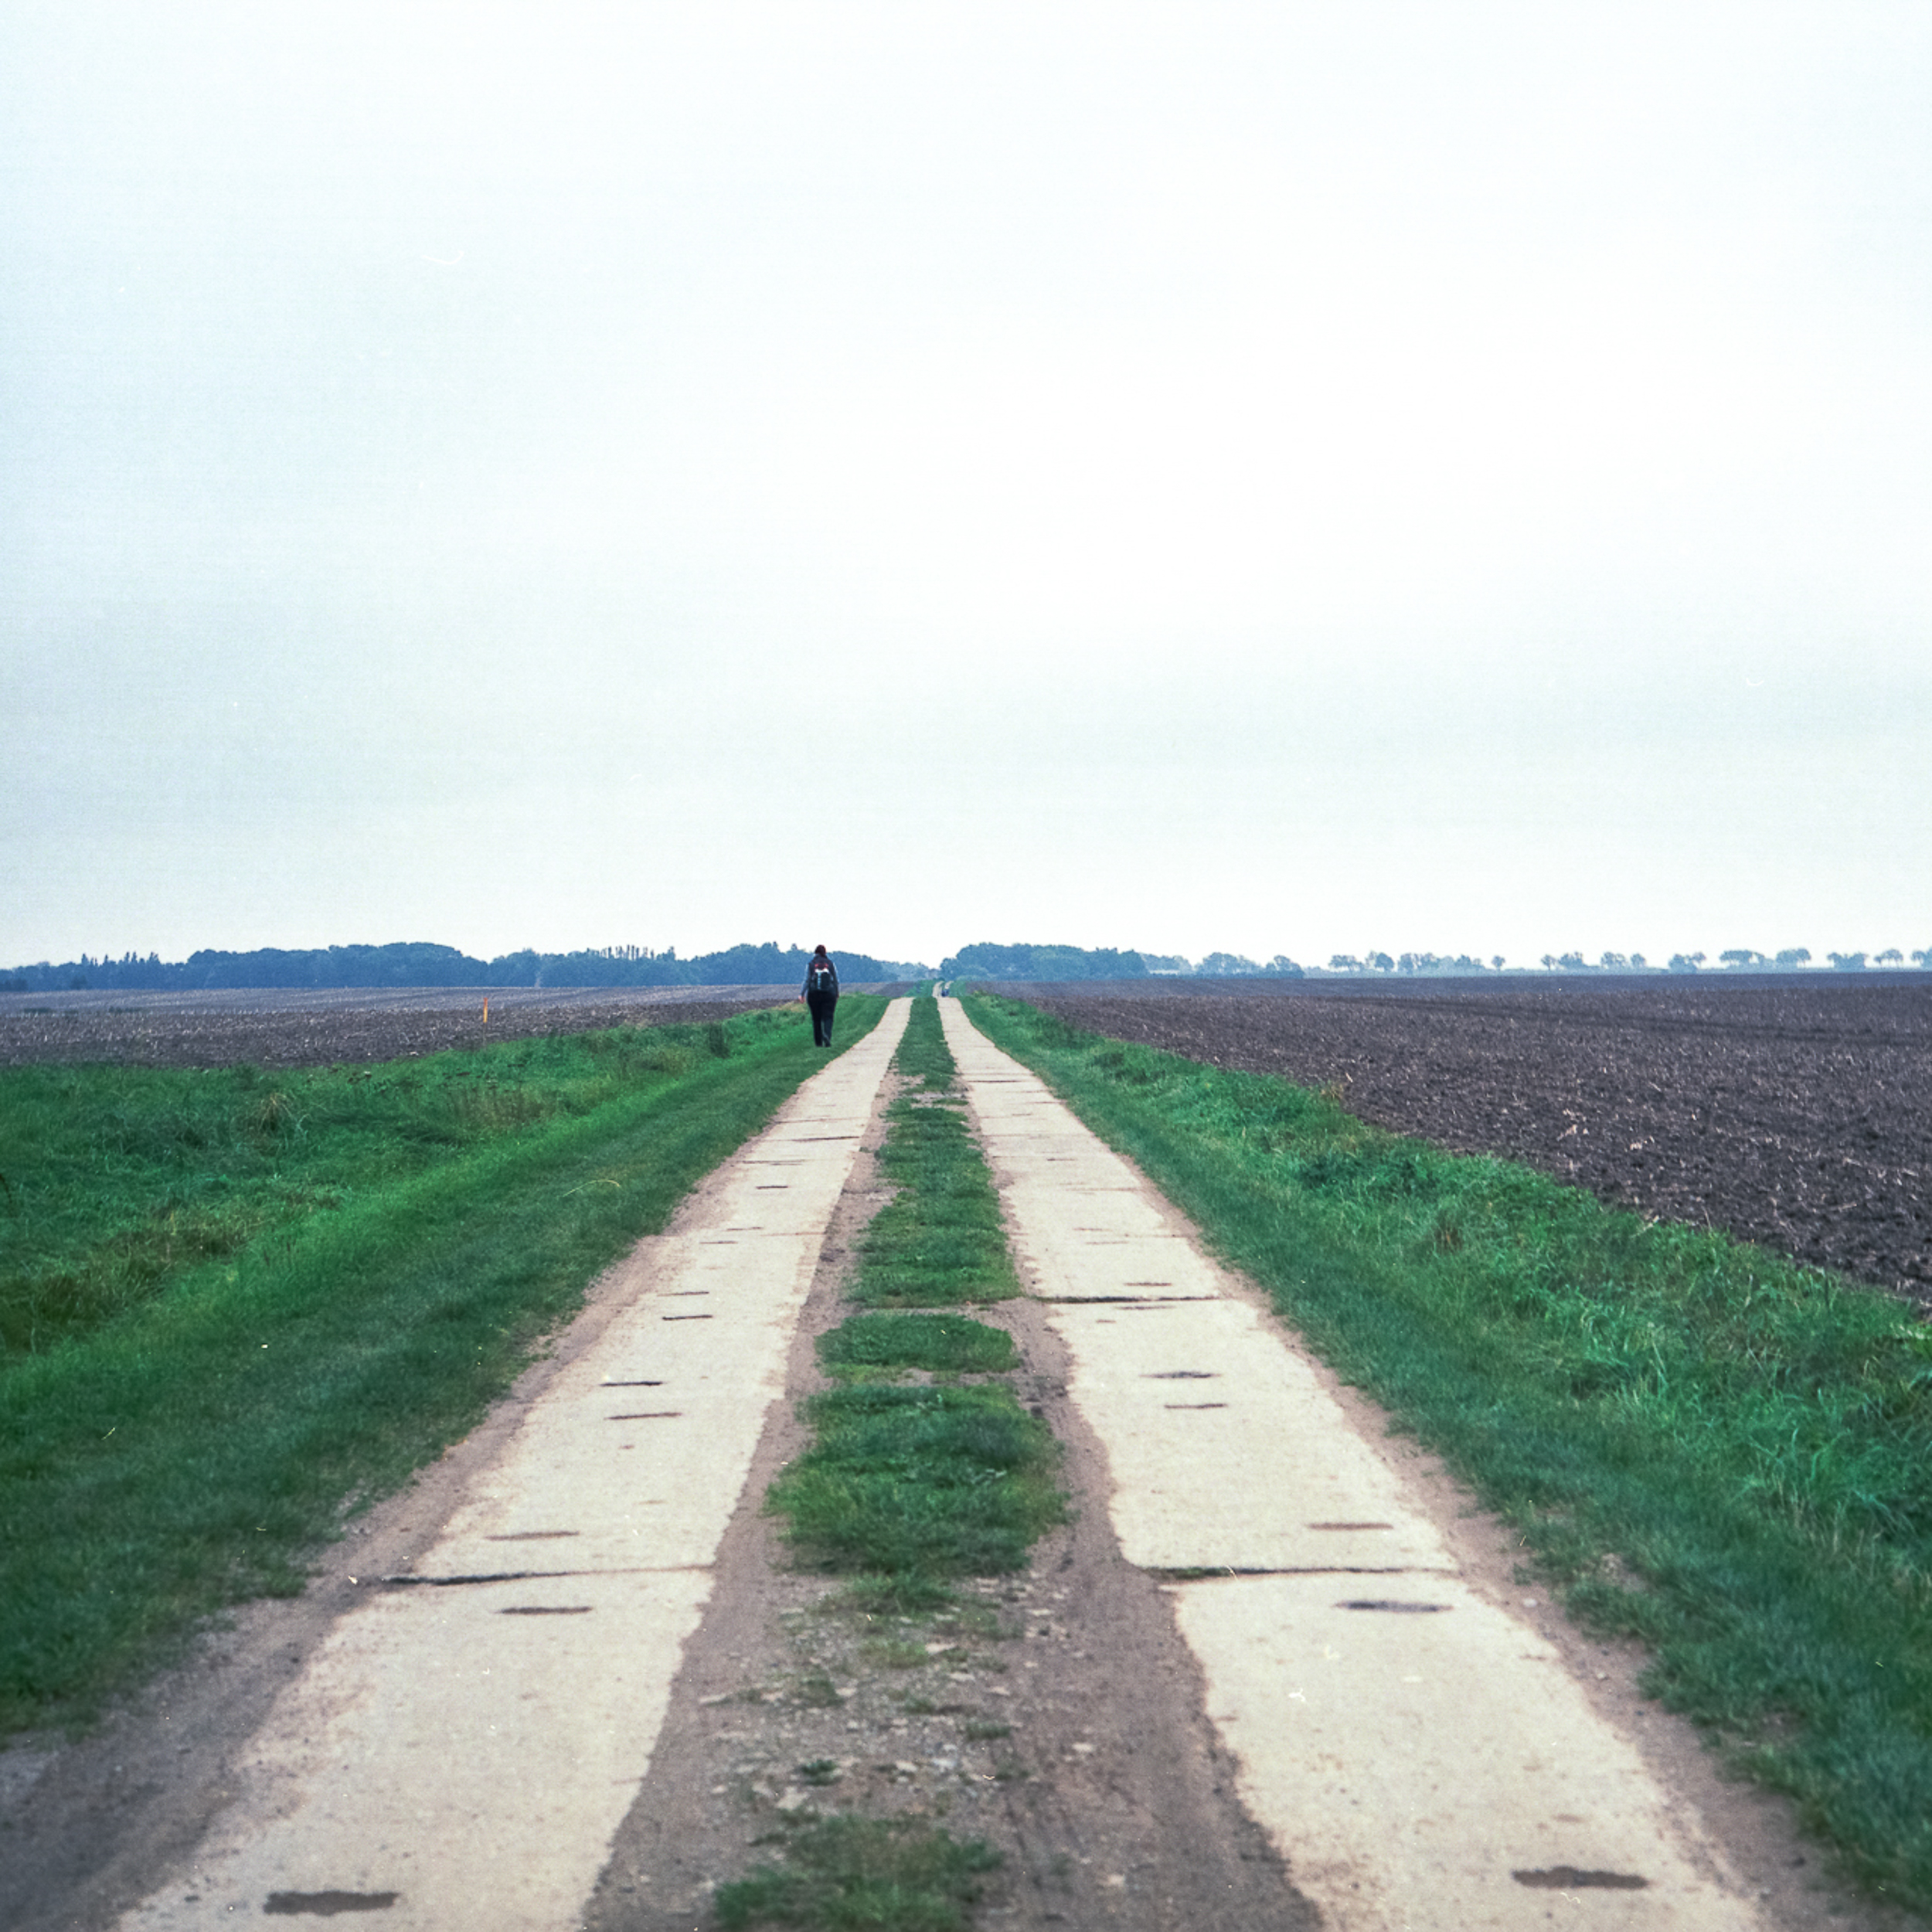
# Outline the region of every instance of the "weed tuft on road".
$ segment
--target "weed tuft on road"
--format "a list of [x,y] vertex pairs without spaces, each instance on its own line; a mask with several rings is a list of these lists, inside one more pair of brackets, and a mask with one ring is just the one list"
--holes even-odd
[[981,1840],[957,1844],[946,1833],[906,1819],[881,1820],[841,1815],[791,1831],[781,1837],[784,1864],[761,1866],[744,1879],[719,1886],[713,1900],[718,1920],[728,1931],[773,1923],[832,1932],[864,1927],[886,1932],[965,1932],[967,1909],[981,1897],[982,1878],[1003,1862]]

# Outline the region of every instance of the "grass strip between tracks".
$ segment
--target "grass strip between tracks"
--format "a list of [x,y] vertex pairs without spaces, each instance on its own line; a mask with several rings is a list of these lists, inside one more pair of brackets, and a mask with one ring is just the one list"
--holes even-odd
[[[837,1384],[806,1402],[815,1441],[770,1486],[767,1507],[786,1518],[794,1553],[804,1566],[855,1579],[844,1600],[865,1616],[956,1609],[951,1580],[1022,1570],[1034,1541],[1065,1516],[1066,1498],[1056,1483],[1060,1445],[1002,1381],[959,1383],[961,1374],[1003,1374],[1019,1366],[1010,1335],[960,1313],[856,1314],[819,1339],[819,1356]],[[944,1308],[1008,1298],[1019,1292],[992,1185],[954,1087],[956,1070],[931,998],[916,998],[893,1067],[911,1083],[890,1104],[879,1166],[900,1190],[870,1224],[849,1294],[861,1307]],[[820,1929],[875,1927],[884,1932],[944,1932],[964,1926],[981,1876],[1003,1862],[981,1840],[957,1844],[946,1833],[910,1819],[880,1821],[849,1814],[777,1832],[784,1864],[762,1866],[716,1893],[719,1922],[733,1928],[774,1922]],[[936,1378],[909,1383],[908,1371]]]
[[862,1242],[862,1264],[851,1297],[864,1307],[927,1307],[1008,1299],[1021,1291],[1006,1243],[997,1192],[968,1128],[963,1105],[951,1091],[956,1070],[940,1028],[936,999],[917,998],[894,1064],[899,1073],[920,1083],[900,1094],[888,1110],[888,1138],[879,1158],[881,1172],[898,1192],[872,1221]]
[[[250,1597],[298,1591],[310,1554],[355,1503],[384,1494],[475,1424],[549,1332],[579,1309],[588,1282],[639,1237],[662,1228],[689,1188],[755,1131],[824,1058],[796,1007],[699,1026],[575,1036],[317,1077],[277,1077],[277,1092],[307,1109],[300,1158],[247,1179],[302,1202],[213,1260],[194,1254],[90,1328],[0,1366],[0,1730],[86,1719],[108,1694],[165,1658],[201,1617]],[[175,1114],[216,1122],[264,1097],[239,1069],[195,1077],[104,1068],[93,1090],[108,1117],[94,1123],[123,1206],[178,1186],[192,1196],[206,1177],[172,1138],[144,1182],[133,1155],[144,1119]],[[848,995],[842,1046],[871,1030],[884,1002]],[[233,1138],[213,1133],[204,1158],[239,1170]]]
[[993,1042],[1040,1074],[1091,1129],[1134,1159],[1339,1372],[1366,1389],[1520,1531],[1526,1554],[1587,1627],[1638,1638],[1652,1649],[1645,1687],[1699,1723],[1747,1774],[1796,1798],[1802,1815],[1871,1889],[1921,1913],[1932,1910],[1932,1338],[1896,1301],[1711,1231],[1651,1223],[1502,1160],[1452,1155],[1363,1124],[1321,1096],[1274,1077],[1228,1071],[1077,1029],[1020,1002],[977,995],[968,1012]]
[[[1065,1502],[1054,1481],[1058,1445],[1003,1383],[902,1382],[907,1369],[951,1378],[984,1361],[998,1372],[1014,1366],[1010,1338],[960,1315],[866,1314],[854,1317],[820,1339],[820,1355],[843,1382],[807,1401],[815,1442],[771,1485],[767,1506],[787,1517],[795,1553],[808,1567],[869,1577],[911,1607],[945,1601],[947,1577],[1002,1574],[1023,1566],[1032,1542],[1062,1516]],[[868,1229],[850,1298],[862,1305],[998,1300],[1019,1292],[994,1189],[953,1087],[956,1071],[933,999],[916,999],[893,1066],[911,1083],[890,1104],[879,1165],[900,1189]]]
[[964,1317],[909,1314],[855,1315],[820,1339],[819,1354],[829,1372],[852,1372],[855,1377],[880,1369],[920,1368],[935,1372],[961,1373],[999,1373],[1018,1366],[1018,1359],[1011,1336],[1005,1331]]

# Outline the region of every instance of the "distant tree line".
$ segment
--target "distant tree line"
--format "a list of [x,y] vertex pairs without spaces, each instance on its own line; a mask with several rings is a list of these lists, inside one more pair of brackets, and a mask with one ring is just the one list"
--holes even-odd
[[[1389,974],[1464,975],[1501,972],[1507,964],[1504,955],[1492,955],[1485,961],[1464,954],[1453,956],[1406,952],[1397,957],[1373,950],[1362,956],[1334,954],[1322,971],[1333,975]],[[1605,951],[1594,961],[1574,950],[1561,954],[1545,953],[1536,963],[1546,971],[1575,974],[1696,972],[1704,969],[1709,955],[1702,951],[1674,954],[1665,965],[1654,965],[1641,954]],[[1794,971],[1810,967],[1813,957],[1808,948],[1784,949],[1771,957],[1751,949],[1731,948],[1718,955],[1720,967],[1732,971]],[[1865,970],[1869,964],[1882,969],[1902,968],[1907,956],[1895,947],[1876,954],[1829,952],[1825,957],[1836,970]],[[1932,948],[1911,952],[1910,957],[1918,966],[1932,969]]]
[[[1264,964],[1236,954],[1214,951],[1196,963],[1182,956],[1107,948],[982,943],[963,947],[941,963],[940,977],[993,981],[1046,981],[1164,976],[1304,978],[1310,972],[1320,976],[1494,976],[1505,970],[1506,957],[1410,951],[1397,955],[1373,949],[1361,955],[1335,954],[1323,967],[1304,968],[1282,954]],[[1543,955],[1537,963],[1546,971],[1572,974],[1696,973],[1706,966],[1707,955],[1701,951],[1672,955],[1667,964],[1652,964],[1643,954],[1606,951],[1594,960],[1576,951]],[[1808,948],[1782,950],[1772,956],[1740,947],[1720,953],[1719,964],[1728,970],[1791,971],[1808,968],[1813,957]],[[1862,953],[1826,954],[1834,968],[1862,970],[1869,956]],[[1880,968],[1902,966],[1906,955],[1892,948],[1870,957]],[[1932,969],[1932,948],[1909,955],[1916,964]]]
[[1277,954],[1264,964],[1242,956],[1222,952],[1208,954],[1192,971],[1198,977],[1281,977],[1298,978],[1304,977],[1304,968],[1285,955]]
[[1304,969],[1284,955],[1277,955],[1266,964],[1227,952],[1211,953],[1196,964],[1180,955],[1165,955],[1111,948],[1084,948],[1068,945],[999,944],[981,943],[964,947],[940,964],[940,977],[987,981],[1039,981],[1144,978],[1150,975],[1226,977],[1257,975],[1301,977]]
[[978,944],[966,945],[941,962],[938,975],[944,979],[964,978],[990,981],[1059,981],[1147,977],[1148,967],[1138,953],[1110,948],[1086,949],[1069,945]]
[[[90,988],[121,991],[167,991],[453,987],[665,987],[687,985],[802,984],[808,954],[804,948],[745,944],[688,959],[631,944],[550,954],[526,949],[483,961],[445,945],[417,942],[295,950],[265,948],[243,953],[204,949],[182,962],[163,962],[155,953],[36,964],[0,975],[0,991],[43,992]],[[917,963],[885,961],[861,953],[835,954],[843,980],[859,982],[930,978],[930,968]]]
[[1465,975],[1501,970],[1505,964],[1502,956],[1495,956],[1487,963],[1466,954],[1451,956],[1425,952],[1405,952],[1397,958],[1382,951],[1372,951],[1362,956],[1332,954],[1326,971],[1338,974],[1359,974],[1369,971],[1409,975]]
[[[1753,949],[1726,948],[1717,957],[1721,969],[1736,971],[1796,971],[1811,968],[1813,956],[1807,947],[1786,948],[1769,956]],[[1594,967],[1575,953],[1543,956],[1540,964],[1546,969],[1564,971],[1655,971],[1641,954],[1624,955],[1606,951]],[[1862,971],[1870,964],[1881,969],[1903,968],[1906,955],[1897,948],[1888,948],[1872,957],[1863,951],[1827,953],[1826,957],[1833,970]],[[1705,968],[1708,955],[1702,951],[1672,954],[1665,970],[1679,974],[1699,972]],[[1920,967],[1932,968],[1932,948],[1914,951],[1910,957]]]
[[[801,983],[808,955],[803,948],[746,944],[687,959],[631,944],[556,954],[526,949],[484,961],[447,946],[419,942],[298,950],[199,951],[183,962],[163,962],[155,953],[40,963],[0,973],[0,992],[30,992],[87,988],[132,991],[458,987],[654,987]],[[1182,957],[1112,948],[982,943],[966,946],[941,962],[940,977],[993,981],[1063,981],[1180,976],[1304,978],[1304,968],[1282,954],[1264,963],[1230,952],[1212,952],[1196,963]],[[1371,951],[1362,955],[1333,954],[1325,968],[1304,969],[1322,975],[1464,976],[1501,973],[1505,957]],[[1702,951],[1672,954],[1665,967],[1651,965],[1641,953],[1603,952],[1594,961],[1575,951],[1540,957],[1543,970],[1570,974],[1699,972],[1708,960]],[[834,954],[848,983],[930,978],[930,967],[854,953]],[[1731,971],[1798,971],[1812,964],[1810,951],[1799,947],[1767,955],[1742,947],[1722,951],[1718,964]],[[1830,952],[1825,957],[1836,971],[1902,968],[1907,955],[1893,947],[1875,954]],[[1911,952],[1913,964],[1932,971],[1932,947]]]

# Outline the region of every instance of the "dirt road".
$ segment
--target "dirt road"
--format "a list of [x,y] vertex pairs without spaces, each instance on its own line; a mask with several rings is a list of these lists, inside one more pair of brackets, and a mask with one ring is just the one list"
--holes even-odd
[[668,1235],[645,1242],[496,1418],[328,1561],[302,1604],[257,1605],[243,1620],[256,1702],[225,1692],[218,1645],[199,1683],[163,1687],[142,1714],[54,1764],[11,1843],[50,1874],[17,1910],[32,1932],[184,1932],[242,1917],[366,1915],[395,1932],[667,1932],[709,1924],[710,1891],[764,1858],[791,1824],[835,1811],[909,1817],[990,1842],[1005,1855],[978,1914],[986,1927],[1104,1927],[1110,1932],[1390,1932],[1405,1927],[1879,1928],[1889,1920],[1819,1888],[1781,1806],[1719,1782],[1694,1739],[1635,1694],[1636,1655],[1583,1640],[1513,1578],[1507,1539],[1290,1339],[1164,1199],[944,1001],[940,1007],[1031,1294],[989,1311],[1022,1345],[1022,1392],[1066,1444],[1075,1520],[1043,1541],[1026,1575],[989,1582],[960,1615],[923,1621],[838,1611],[826,1580],[792,1572],[760,1506],[766,1483],[801,1442],[789,1402],[818,1385],[811,1335],[838,1321],[848,1250],[882,1196],[869,1162],[903,1003],[699,1189]]

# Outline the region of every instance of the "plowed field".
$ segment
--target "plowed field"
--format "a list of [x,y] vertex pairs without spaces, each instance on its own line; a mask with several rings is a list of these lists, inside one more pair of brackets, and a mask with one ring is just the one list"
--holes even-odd
[[501,988],[489,991],[487,1023],[483,990],[444,988],[231,991],[190,994],[82,993],[0,995],[0,1066],[79,1061],[209,1067],[246,1062],[270,1067],[377,1061],[512,1039],[628,1026],[700,1023],[798,998],[791,987],[739,985],[670,988]]
[[1522,1162],[1649,1216],[1709,1225],[1899,1292],[1932,1313],[1932,985],[1820,976],[1818,981],[1578,986],[1338,989],[1332,981],[1214,990],[1167,981],[1005,987],[1080,1026],[1227,1066],[1280,1074],[1308,1086],[1339,1085],[1347,1108],[1376,1124],[1458,1151],[1489,1152]]

